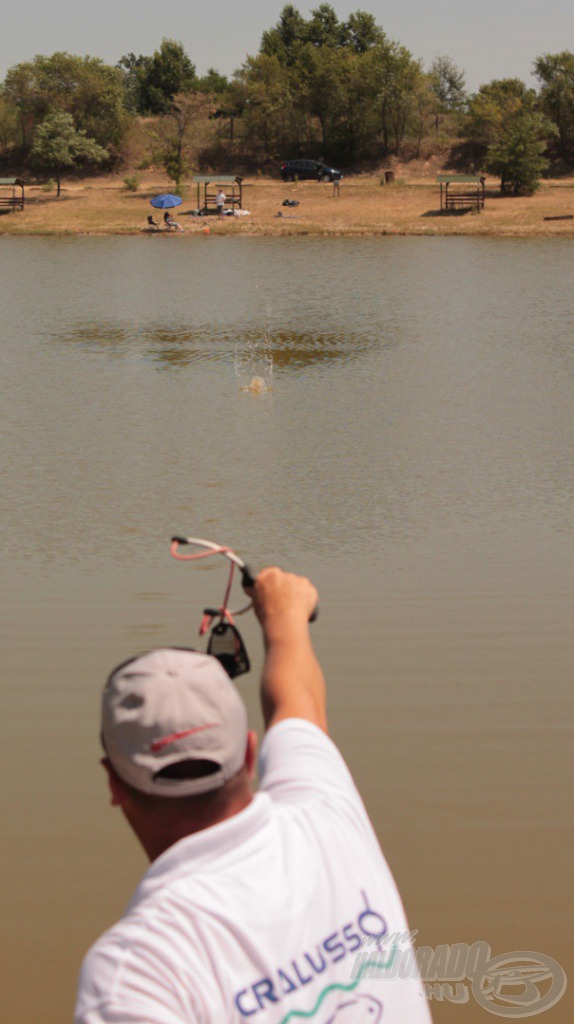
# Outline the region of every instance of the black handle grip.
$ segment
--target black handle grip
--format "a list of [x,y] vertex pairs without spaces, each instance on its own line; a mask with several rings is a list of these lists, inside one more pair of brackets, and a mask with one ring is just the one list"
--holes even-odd
[[245,563],[242,568],[241,566],[242,584],[244,588],[249,588],[254,586],[255,582],[255,577],[252,572],[251,568],[246,564]]

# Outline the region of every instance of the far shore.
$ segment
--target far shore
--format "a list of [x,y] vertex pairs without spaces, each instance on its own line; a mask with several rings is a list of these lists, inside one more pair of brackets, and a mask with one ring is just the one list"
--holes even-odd
[[[342,179],[338,197],[331,183],[304,182],[288,183],[257,176],[243,179],[243,206],[250,214],[242,217],[192,216],[197,206],[197,189],[191,178],[182,188],[183,204],[171,212],[184,229],[183,233],[162,230],[156,234],[146,230],[147,215],[154,212],[149,202],[155,195],[174,190],[161,174],[147,172],[137,192],[126,191],[121,176],[100,177],[76,182],[64,181],[60,198],[40,186],[27,186],[25,210],[5,212],[0,206],[0,236],[23,236],[150,235],[183,239],[192,235],[357,237],[391,235],[415,236],[574,237],[574,178],[544,181],[539,191],[530,197],[501,196],[498,181],[487,179],[486,207],[480,211],[468,211],[444,214],[440,210],[440,195],[435,175],[397,175],[394,184],[380,185],[380,177],[357,175]],[[284,199],[297,200],[297,206],[282,206]],[[162,211],[154,218],[162,224]]]

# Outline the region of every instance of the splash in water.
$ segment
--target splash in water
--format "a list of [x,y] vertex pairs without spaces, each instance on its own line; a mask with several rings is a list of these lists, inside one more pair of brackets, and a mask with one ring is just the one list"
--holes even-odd
[[248,340],[237,346],[235,354],[235,369],[240,389],[256,394],[260,394],[272,390],[273,382],[273,358],[267,335],[264,339]]

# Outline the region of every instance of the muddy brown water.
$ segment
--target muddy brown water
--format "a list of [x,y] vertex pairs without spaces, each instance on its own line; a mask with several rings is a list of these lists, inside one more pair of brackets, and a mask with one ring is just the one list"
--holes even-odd
[[[99,689],[109,668],[126,656],[157,644],[194,643],[202,606],[221,598],[226,572],[216,564],[194,569],[169,559],[171,533],[193,533],[232,545],[256,567],[274,562],[311,575],[321,590],[321,613],[313,631],[329,685],[331,731],[352,766],[421,944],[488,942],[494,954],[533,950],[554,957],[567,970],[571,958],[573,573],[574,477],[574,243],[565,240],[395,239],[344,240],[197,239],[182,247],[167,239],[0,239],[2,458],[3,634],[2,1019],[53,1024],[71,1017],[78,965],[89,943],[120,914],[144,868],[143,856],[106,797],[97,739]],[[434,1021],[474,1024],[495,1018],[471,997],[464,1006],[435,1001]],[[255,672],[239,683],[257,725],[256,677],[261,658],[256,626],[249,615],[243,625]],[[568,995],[539,1018],[546,1024],[569,1021]]]

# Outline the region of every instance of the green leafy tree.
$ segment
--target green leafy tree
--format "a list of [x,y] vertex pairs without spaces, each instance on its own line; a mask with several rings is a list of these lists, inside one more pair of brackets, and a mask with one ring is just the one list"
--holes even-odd
[[481,86],[477,93],[471,97],[465,122],[465,130],[468,138],[477,144],[486,167],[490,172],[501,176],[501,189],[506,192],[525,193],[534,191],[548,162],[544,155],[548,140],[555,132],[553,125],[541,112],[535,91],[526,87],[520,79],[496,79]]
[[229,91],[230,85],[229,81],[225,75],[223,75],[213,68],[209,68],[205,76],[197,79],[194,87],[196,91],[207,94],[220,96],[224,95]]
[[345,125],[347,90],[347,64],[344,52],[327,46],[317,47],[310,45],[305,47],[300,66],[300,93],[301,99],[308,114],[316,118],[320,127],[320,142],[323,159],[334,161],[340,148],[341,136]]
[[574,53],[566,51],[556,54],[546,54],[537,58],[534,64],[534,71],[541,84],[540,99],[543,112],[555,123],[557,130],[557,148],[560,156],[569,161],[574,158]]
[[441,112],[458,111],[463,107],[466,100],[465,81],[464,72],[460,70],[449,56],[439,54],[431,64],[429,75],[431,86],[440,107]]
[[107,65],[98,58],[76,56],[63,52],[57,52],[50,56],[37,56],[33,61],[19,64],[9,69],[4,82],[3,94],[18,113],[22,143],[25,150],[29,149],[35,129],[50,113],[63,112],[70,114],[77,129],[82,130],[102,146],[113,149],[119,145],[126,122],[122,74],[118,68]]
[[167,112],[176,94],[190,91],[196,87],[196,74],[195,67],[186,53],[182,44],[173,40],[163,38],[159,51],[155,51],[152,57],[142,62],[137,76],[140,83],[138,105],[139,112],[157,114]]
[[301,46],[305,41],[306,21],[292,4],[287,4],[281,12],[278,24],[271,29],[263,33],[260,49],[261,54],[268,57],[274,57],[283,65],[293,65],[299,57]]
[[108,159],[109,153],[93,139],[88,137],[85,131],[76,129],[72,116],[65,112],[55,112],[47,116],[43,123],[37,126],[30,155],[31,161],[36,165],[54,174],[57,184],[57,196],[60,197],[62,170],[76,168],[85,163],[99,164]]
[[455,122],[459,119],[452,116],[462,113],[467,99],[465,88],[465,76],[450,57],[445,55],[438,55],[432,63],[428,75],[429,84],[434,98],[434,128],[437,133],[441,125],[446,120],[448,124]]
[[410,52],[401,45],[393,42],[378,48],[375,52],[379,60],[378,78],[379,76],[378,105],[384,154],[394,153],[399,156],[406,134],[412,131],[416,132],[417,118],[417,93],[422,84],[423,73],[420,61],[414,60]]
[[292,89],[292,81],[289,67],[282,63],[276,55],[261,54],[255,57],[249,57],[240,71],[236,74],[232,89],[233,106],[242,113],[244,143],[254,150],[262,149],[266,157],[275,159],[292,147],[296,150],[306,133],[307,125],[307,116],[300,103],[296,103]]
[[549,134],[552,130],[552,126],[542,114],[529,110],[523,110],[510,120],[500,134],[499,139],[488,148],[486,160],[486,170],[501,177],[501,192],[512,192],[516,194],[531,194],[540,187],[540,177],[548,166],[549,161],[544,155]]
[[481,145],[486,152],[487,147],[496,144],[512,120],[524,111],[528,110],[533,111],[536,106],[536,95],[533,89],[528,89],[521,80],[514,78],[493,80],[481,86],[476,94],[470,98],[468,112],[464,125],[465,135]]
[[384,41],[385,35],[372,14],[359,10],[351,14],[346,22],[340,22],[332,6],[324,2],[311,12],[311,18],[306,21],[292,4],[286,4],[280,15],[279,21],[275,27],[263,33],[260,52],[270,56],[276,56],[282,64],[293,66],[300,58],[303,45],[308,43],[315,47],[327,46],[333,49],[348,47],[358,53],[362,53]]
[[343,35],[347,45],[360,54],[365,53],[376,46],[383,45],[386,40],[385,32],[377,24],[373,14],[358,10],[350,15],[344,27]]
[[379,130],[377,111],[377,104],[379,81],[377,71],[376,49],[355,50],[354,47],[344,52],[345,72],[343,80],[345,89],[344,102],[344,117],[339,127],[339,143],[345,160],[350,163],[375,154]]
[[253,146],[262,141],[267,154],[274,155],[282,145],[284,156],[287,144],[293,154],[303,149],[333,162],[350,162],[380,153],[381,143],[384,153],[399,152],[406,134],[420,135],[422,121],[420,115],[423,78],[421,66],[404,47],[389,41],[371,14],[358,10],[341,22],[329,3],[321,3],[306,21],[292,4],[284,6],[277,25],[263,34],[259,58],[249,58],[236,77],[234,85],[238,109],[242,110],[246,135]]
[[136,56],[132,51],[120,58],[117,67],[122,72],[125,95],[125,102],[128,109],[134,113],[145,113],[142,109],[142,94],[143,84],[148,76],[152,58],[141,54]]
[[305,23],[304,40],[316,48],[327,47],[334,49],[345,45],[347,41],[347,31],[344,23],[340,23],[334,10],[329,3],[321,3],[317,9],[311,11],[311,19]]

